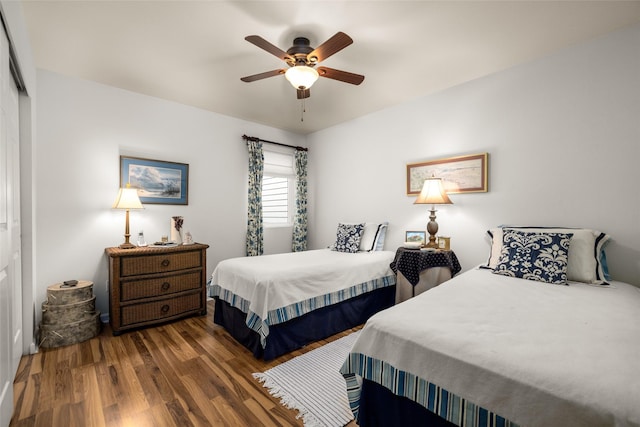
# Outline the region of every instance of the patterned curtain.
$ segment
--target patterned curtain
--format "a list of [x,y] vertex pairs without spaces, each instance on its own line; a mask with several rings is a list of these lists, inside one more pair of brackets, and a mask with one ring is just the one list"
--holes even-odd
[[246,256],[257,256],[263,254],[263,227],[262,204],[262,185],[264,165],[264,159],[262,145],[260,141],[247,140],[247,145],[249,153],[248,194],[248,218],[246,240]]
[[307,251],[307,152],[302,150],[296,150],[294,158],[294,167],[297,178],[296,181],[296,211],[294,217],[292,245],[292,252]]

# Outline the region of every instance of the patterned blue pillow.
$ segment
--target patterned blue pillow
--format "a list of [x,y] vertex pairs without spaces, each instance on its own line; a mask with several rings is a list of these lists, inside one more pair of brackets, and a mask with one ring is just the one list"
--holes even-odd
[[568,250],[573,233],[548,233],[526,232],[510,229],[504,229],[503,236],[503,245],[499,261],[493,273],[514,277],[556,284],[567,284],[567,272]]
[[364,223],[360,224],[343,224],[338,224],[336,242],[332,245],[331,250],[342,252],[355,253],[359,251],[360,242],[364,229]]

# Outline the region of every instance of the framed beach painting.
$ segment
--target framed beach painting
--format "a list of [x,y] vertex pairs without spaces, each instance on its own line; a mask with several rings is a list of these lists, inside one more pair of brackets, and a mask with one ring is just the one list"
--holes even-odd
[[165,204],[188,205],[188,181],[189,165],[180,163],[132,157],[120,156],[120,186],[124,188],[128,183],[132,187],[138,189],[139,198],[143,204]]
[[407,164],[406,167],[406,194],[410,196],[416,196],[420,194],[425,179],[433,176],[437,178],[441,178],[444,186],[448,194],[475,192],[488,192],[487,178],[488,173],[488,153],[478,154],[446,158],[436,160]]

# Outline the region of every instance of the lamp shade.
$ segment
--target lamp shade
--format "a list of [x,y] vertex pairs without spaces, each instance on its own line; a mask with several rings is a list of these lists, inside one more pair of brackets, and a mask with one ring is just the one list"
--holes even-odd
[[138,196],[138,190],[134,188],[120,188],[116,199],[113,204],[112,208],[119,209],[142,209],[144,208]]
[[441,178],[432,177],[425,180],[420,194],[413,203],[416,204],[451,204],[453,203],[448,196],[443,186]]
[[309,89],[314,83],[318,79],[319,75],[317,71],[313,68],[308,66],[295,66],[290,68],[285,72],[285,76],[287,80],[291,83],[294,88],[299,89]]
[[120,188],[116,199],[111,208],[126,210],[125,231],[124,237],[126,241],[119,246],[122,249],[131,249],[136,246],[130,243],[129,210],[132,209],[142,209],[144,208],[138,196],[138,190],[134,188],[130,188],[129,184],[124,188]]

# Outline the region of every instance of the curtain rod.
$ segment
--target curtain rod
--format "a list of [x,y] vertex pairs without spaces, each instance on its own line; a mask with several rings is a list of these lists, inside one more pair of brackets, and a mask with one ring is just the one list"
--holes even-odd
[[268,143],[286,147],[293,148],[299,151],[308,151],[308,148],[303,147],[299,146],[294,146],[286,144],[271,141],[260,139],[260,138],[243,135],[242,138],[246,141],[256,141]]

